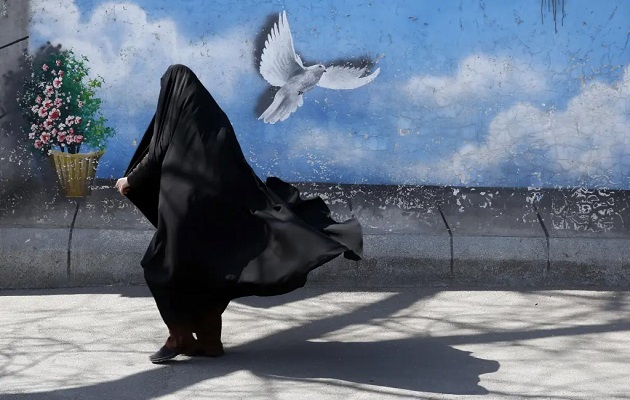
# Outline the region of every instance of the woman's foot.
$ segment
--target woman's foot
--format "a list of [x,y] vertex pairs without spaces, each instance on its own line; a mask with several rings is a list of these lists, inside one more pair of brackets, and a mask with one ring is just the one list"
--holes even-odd
[[211,343],[213,344],[204,343],[204,345],[200,347],[197,354],[201,356],[210,357],[222,357],[225,353],[222,343],[219,340],[218,343]]
[[199,351],[199,346],[189,329],[177,328],[173,328],[168,330],[170,334],[164,345],[156,352],[149,357],[151,362],[156,364],[168,361],[182,354],[190,356],[196,355]]
[[172,359],[180,354],[182,354],[175,349],[170,348],[165,345],[153,354],[149,356],[150,361],[155,364],[163,363]]
[[196,325],[194,329],[197,337],[197,342],[199,350],[197,355],[208,357],[219,357],[224,355],[225,353],[221,340],[222,323],[222,319],[221,315],[227,306],[227,303],[211,308]]

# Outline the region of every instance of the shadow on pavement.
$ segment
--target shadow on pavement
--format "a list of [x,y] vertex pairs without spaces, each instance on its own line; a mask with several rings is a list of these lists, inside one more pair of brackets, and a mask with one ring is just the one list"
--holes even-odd
[[[479,385],[479,375],[494,372],[499,369],[499,362],[474,358],[468,352],[455,349],[438,340],[422,338],[406,339],[368,343],[304,342],[270,348],[242,349],[231,353],[220,359],[195,359],[179,361],[120,379],[81,387],[26,394],[4,394],[2,399],[58,399],[63,398],[102,399],[104,394],[117,398],[149,399],[171,394],[201,382],[246,369],[260,378],[271,380],[306,381],[320,379],[333,379],[337,382],[327,382],[327,385],[352,386],[354,390],[387,394],[390,388],[432,393],[480,395],[489,393]],[[253,387],[235,387],[231,393],[246,396],[262,395]]]
[[[345,315],[335,315],[317,320],[237,346],[230,347],[226,356],[219,359],[193,358],[175,362],[116,380],[72,388],[25,394],[4,394],[2,399],[56,399],[63,398],[102,399],[104,394],[118,398],[148,399],[172,394],[210,379],[221,377],[240,371],[248,371],[261,379],[272,381],[306,381],[318,379],[328,379],[326,386],[336,385],[370,393],[387,393],[394,389],[447,394],[487,394],[487,390],[479,385],[480,375],[497,371],[500,365],[497,361],[475,358],[468,352],[455,349],[450,346],[447,339],[425,337],[421,335],[404,339],[373,341],[368,337],[365,342],[345,342],[317,341],[328,333],[356,324],[365,324],[375,319],[386,318],[422,299],[436,295],[440,290],[426,290],[415,293],[392,293],[389,297],[363,306]],[[248,396],[259,395],[260,385],[230,388],[226,394]],[[288,303],[312,296],[307,289],[282,296]],[[248,305],[265,304],[267,299],[249,298],[244,300]],[[279,304],[279,298],[270,300],[272,304]],[[222,398],[213,388],[212,393],[218,398]]]
[[290,380],[305,380],[323,378],[339,380],[352,383],[373,385],[382,388],[400,389],[423,392],[450,394],[487,394],[487,390],[479,385],[479,375],[498,371],[500,364],[496,361],[479,359],[471,356],[469,352],[454,349],[442,341],[429,338],[408,338],[406,339],[371,342],[305,342],[293,344],[268,352],[264,349],[234,354],[231,361],[245,366],[250,364],[256,368],[247,368],[261,377],[280,377]]

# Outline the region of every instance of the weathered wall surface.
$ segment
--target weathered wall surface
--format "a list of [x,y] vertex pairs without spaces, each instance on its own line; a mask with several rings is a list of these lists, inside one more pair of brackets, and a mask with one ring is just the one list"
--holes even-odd
[[23,53],[27,50],[28,40],[29,1],[2,1],[0,5],[0,200],[8,193],[14,191],[29,177],[30,165],[30,155],[18,132],[19,116],[20,112],[15,101],[16,91],[16,83],[12,74],[19,72],[20,60]]
[[[357,216],[366,230],[366,255],[358,264],[336,261],[334,273],[316,273],[316,280],[366,286],[430,284],[451,285],[630,285],[630,59],[629,38],[630,2],[567,0],[564,19],[559,11],[556,27],[552,15],[537,2],[506,2],[501,0],[364,2],[360,1],[270,1],[138,0],[113,2],[97,0],[8,1],[8,17],[0,17],[1,47],[29,34],[28,49],[33,54],[47,41],[87,57],[92,76],[105,79],[97,94],[104,100],[102,110],[116,134],[107,144],[92,197],[73,203],[51,190],[42,190],[40,181],[53,182],[43,159],[31,153],[33,144],[17,125],[21,111],[14,100],[20,83],[15,74],[3,83],[0,104],[7,116],[0,123],[0,175],[5,193],[14,194],[0,204],[0,260],[0,287],[46,286],[141,282],[141,272],[135,267],[152,232],[145,220],[110,188],[114,179],[121,175],[154,110],[161,74],[171,63],[184,63],[193,69],[229,115],[247,158],[261,178],[274,175],[299,184],[306,195],[320,195],[330,204],[336,219]],[[272,106],[279,91],[283,51],[266,40],[275,23],[280,37],[289,32],[305,67],[321,63],[328,68],[319,87],[291,92],[292,113],[279,115]],[[1,70],[19,72],[19,55],[27,40],[2,49]],[[367,70],[335,77],[335,65]],[[284,10],[288,22],[278,22]]]
[[[0,36],[1,40],[0,45],[0,72],[3,76],[10,71],[14,71],[18,68],[19,59],[22,53],[27,49],[27,45],[29,10],[29,2],[10,2],[6,1],[0,3]],[[9,111],[6,104],[0,104],[0,116],[6,116]],[[3,79],[0,84],[3,101],[5,96],[7,82]]]
[[[604,187],[614,189],[630,189],[630,144],[628,140],[630,88],[630,51],[627,47],[630,3],[623,0],[600,2],[573,0],[566,3],[564,19],[559,11],[556,34],[552,14],[541,10],[541,1],[509,2],[497,0],[401,1],[391,2],[335,1],[189,1],[143,0],[113,2],[96,0],[38,0],[31,2],[31,51],[48,40],[87,56],[94,75],[104,77],[105,114],[117,131],[99,170],[100,178],[120,176],[155,107],[161,73],[172,63],[185,63],[195,70],[231,118],[248,157],[260,175],[277,175],[291,181],[522,187]],[[336,90],[317,87],[304,93],[304,104],[285,120],[271,125],[257,119],[272,102],[275,89],[267,82],[259,63],[268,33],[282,11],[287,12],[287,21],[297,52],[307,64],[368,66],[365,76],[378,70],[380,74],[364,86],[351,90]],[[283,56],[268,46],[270,60]]]

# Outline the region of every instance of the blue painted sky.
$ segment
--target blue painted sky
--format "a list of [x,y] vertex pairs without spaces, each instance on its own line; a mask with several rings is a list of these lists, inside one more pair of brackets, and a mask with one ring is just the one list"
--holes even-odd
[[[99,168],[99,177],[120,176],[155,107],[161,72],[173,62],[190,64],[230,116],[245,153],[260,176],[275,175],[290,180],[372,183],[460,184],[486,186],[601,186],[630,189],[630,144],[620,136],[629,127],[628,104],[630,54],[628,48],[630,3],[623,0],[602,2],[568,0],[563,24],[555,34],[551,13],[542,24],[539,1],[394,1],[386,3],[357,0],[312,2],[260,0],[187,1],[141,0],[116,4],[93,0],[33,1],[32,48],[49,39],[91,56],[94,71],[101,73],[107,82],[101,95],[106,101],[105,113],[118,132]],[[371,59],[382,72],[373,83],[353,91],[335,91],[318,88],[306,93],[303,106],[286,121],[271,126],[258,121],[254,108],[269,86],[253,66],[260,49],[255,46],[268,18],[286,9],[297,52],[309,63],[364,57]],[[60,8],[76,10],[73,22],[63,24]],[[168,44],[168,31],[178,40]],[[602,122],[592,120],[604,115]]]

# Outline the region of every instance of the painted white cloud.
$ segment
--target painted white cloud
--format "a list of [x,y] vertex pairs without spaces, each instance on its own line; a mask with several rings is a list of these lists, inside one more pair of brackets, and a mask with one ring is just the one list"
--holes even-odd
[[223,100],[230,100],[241,75],[245,73],[255,73],[253,65],[253,45],[244,30],[237,28],[220,36],[216,36],[190,39],[179,33],[177,24],[171,19],[150,20],[142,8],[131,2],[110,2],[101,4],[92,10],[86,19],[81,18],[80,11],[74,0],[33,0],[31,4],[32,16],[31,28],[36,36],[71,49],[88,57],[92,75],[101,75],[106,83],[101,95],[117,108],[140,111],[156,104],[160,76],[170,64],[181,63],[191,67],[212,93],[216,93]]
[[330,120],[329,126],[300,126],[300,134],[286,139],[287,147],[283,157],[304,162],[308,165],[308,174],[305,178],[320,180],[333,180],[340,176],[344,179],[342,171],[360,171],[363,176],[381,180],[389,170],[384,165],[387,161],[386,153],[391,151],[389,139],[368,127],[361,133],[357,133],[355,129],[343,127]]
[[532,65],[510,57],[497,57],[484,54],[473,54],[463,59],[459,64],[457,72],[454,76],[442,76],[420,75],[412,77],[404,84],[402,89],[412,103],[445,107],[473,101],[497,101],[497,97],[504,96],[517,96],[537,94],[547,89],[547,84],[543,74],[538,73]]
[[622,79],[612,84],[594,82],[585,86],[579,94],[570,100],[565,110],[543,110],[529,103],[521,102],[498,114],[490,124],[486,140],[483,144],[462,146],[453,156],[430,169],[424,164],[415,165],[411,170],[419,178],[439,175],[440,179],[449,183],[474,184],[478,177],[486,175],[501,176],[500,167],[506,163],[518,164],[523,173],[535,174],[543,170],[549,171],[565,184],[578,185],[584,182],[594,182],[624,187],[628,182],[619,182],[619,176],[628,176],[630,169],[630,66],[626,66]]
[[359,135],[350,131],[345,132],[338,127],[327,128],[321,127],[310,127],[303,130],[300,135],[289,143],[288,152],[287,157],[306,157],[314,160],[324,158],[332,165],[341,165],[346,166],[359,165],[363,165],[379,151],[387,150],[386,146],[381,138],[367,134],[363,135]]
[[[461,60],[455,73],[451,75],[431,75],[425,74],[413,76],[399,86],[399,92],[403,94],[403,100],[397,113],[390,118],[400,135],[429,135],[442,144],[433,150],[441,153],[464,142],[475,142],[486,128],[489,119],[506,108],[520,101],[546,100],[551,93],[547,76],[540,67],[525,59],[503,56],[494,56],[482,53],[476,53],[468,56]],[[380,105],[388,107],[386,103]]]

